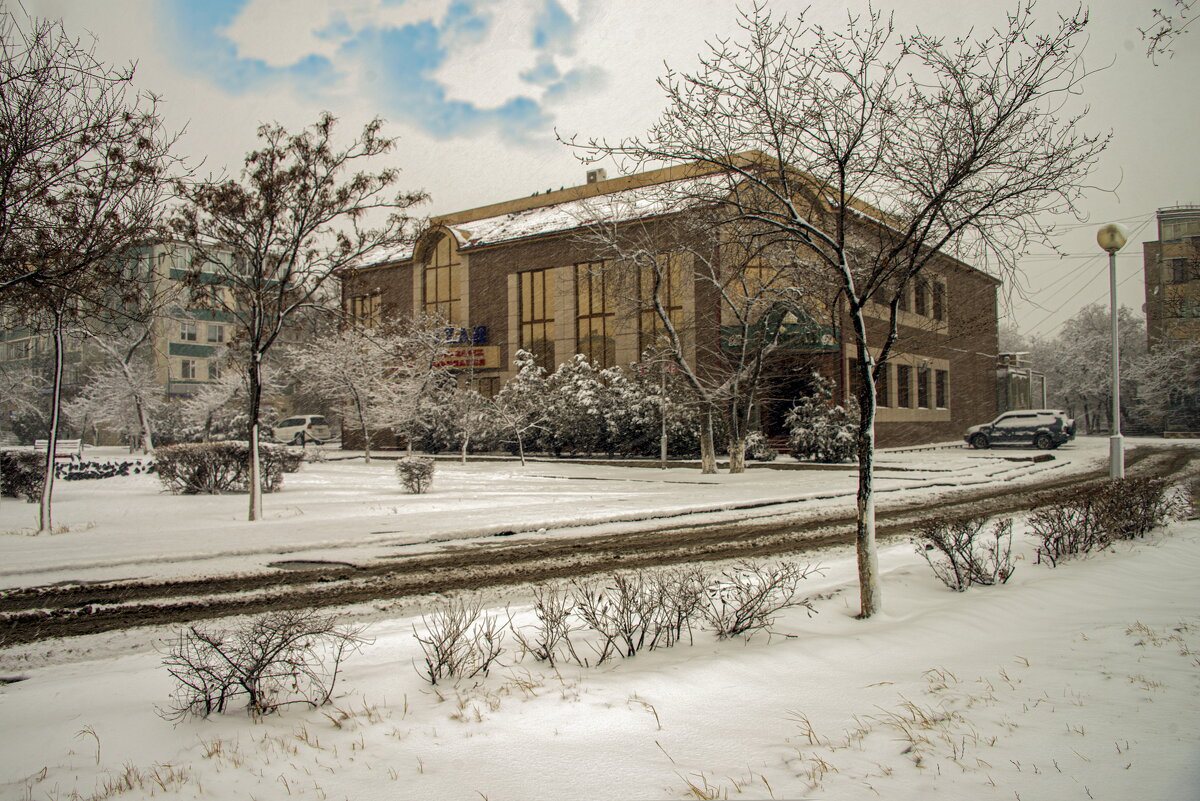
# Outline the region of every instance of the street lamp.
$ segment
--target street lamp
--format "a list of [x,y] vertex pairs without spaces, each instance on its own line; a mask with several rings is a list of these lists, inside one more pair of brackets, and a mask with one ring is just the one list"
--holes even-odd
[[1120,411],[1120,384],[1117,291],[1115,254],[1127,244],[1127,233],[1124,227],[1118,224],[1113,223],[1102,226],[1097,233],[1097,242],[1109,255],[1110,299],[1111,321],[1112,430],[1110,438],[1110,479],[1124,478],[1123,438],[1121,434]]

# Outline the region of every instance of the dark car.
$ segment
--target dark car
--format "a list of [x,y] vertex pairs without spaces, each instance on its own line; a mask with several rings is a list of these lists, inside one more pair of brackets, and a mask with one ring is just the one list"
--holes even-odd
[[1075,434],[1075,423],[1063,410],[1041,409],[1006,411],[990,423],[974,426],[968,429],[964,436],[965,441],[975,448],[987,448],[993,445],[1010,445],[1031,446],[1046,450],[1055,448],[1073,438]]

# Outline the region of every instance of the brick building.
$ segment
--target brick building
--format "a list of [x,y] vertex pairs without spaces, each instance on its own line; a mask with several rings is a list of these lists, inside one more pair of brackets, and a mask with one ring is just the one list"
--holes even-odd
[[[533,352],[549,371],[581,352],[598,366],[637,364],[660,322],[639,300],[638,277],[622,290],[603,278],[612,250],[594,236],[597,219],[617,231],[634,228],[668,237],[670,224],[696,211],[669,201],[671,185],[704,179],[704,167],[685,165],[606,180],[602,170],[590,171],[587,184],[436,217],[412,250],[343,275],[343,307],[353,317],[369,325],[386,318],[427,312],[447,321],[447,358],[455,367],[470,368],[471,379],[483,394],[495,393],[513,373],[513,358],[520,347]],[[899,312],[899,340],[881,383],[877,430],[880,444],[887,446],[959,439],[967,426],[991,419],[996,414],[997,280],[961,262],[942,255],[918,284],[911,285]],[[806,319],[788,318],[783,344],[772,354],[765,388],[756,399],[765,434],[782,434],[782,418],[796,397],[808,390],[808,376],[814,368],[835,381],[844,397],[852,393],[854,347],[843,307],[832,298],[815,304]],[[702,368],[724,359],[730,312],[710,279],[713,262],[702,255],[674,254],[663,297],[672,319],[680,322],[687,356]],[[889,310],[870,304],[866,310],[872,341],[882,341]]]

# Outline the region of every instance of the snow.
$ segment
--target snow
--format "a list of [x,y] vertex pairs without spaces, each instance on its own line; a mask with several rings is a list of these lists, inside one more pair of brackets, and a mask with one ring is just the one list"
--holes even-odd
[[[333,461],[345,454],[333,449],[329,461],[310,463],[284,479],[283,491],[265,496],[263,520],[249,524],[245,495],[175,496],[164,493],[156,477],[144,474],[98,481],[55,482],[54,536],[24,536],[36,530],[37,505],[0,498],[0,588],[77,581],[161,578],[270,571],[279,559],[326,559],[362,565],[405,549],[405,553],[460,545],[506,531],[518,532],[510,542],[529,536],[557,536],[663,526],[673,516],[706,512],[703,521],[738,520],[767,515],[810,514],[832,506],[853,509],[856,475],[851,465],[793,471],[756,467],[743,474],[702,475],[693,467],[656,468],[589,465],[566,461],[540,462],[439,460],[431,491],[420,496],[403,493],[390,459]],[[938,497],[956,486],[1029,480],[1054,472],[1088,470],[1105,451],[1108,440],[1083,438],[1053,452],[1053,462],[1028,462],[1037,451],[1015,449],[976,452],[958,444],[930,450],[880,452],[876,487],[881,499]],[[87,458],[123,458],[120,449],[89,448]]]
[[728,177],[719,175],[683,179],[647,186],[631,188],[601,195],[518,211],[483,219],[469,221],[451,226],[462,247],[479,247],[535,236],[563,232],[599,223],[613,224],[677,213],[727,193],[729,188]]
[[[240,711],[172,724],[155,713],[172,688],[155,647],[168,630],[139,630],[0,650],[0,676],[24,679],[0,686],[0,712],[5,722],[0,761],[0,798],[512,799],[612,798],[1187,799],[1200,798],[1200,616],[1194,579],[1200,569],[1200,522],[1193,521],[1056,569],[1033,564],[1030,540],[1017,526],[1018,569],[1008,584],[956,594],[941,586],[908,543],[880,548],[885,613],[858,622],[853,558],[849,549],[824,557],[823,574],[805,581],[817,614],[792,609],[777,620],[773,635],[721,642],[701,632],[694,643],[593,667],[562,666],[556,671],[509,651],[489,677],[432,688],[414,670],[421,656],[412,632],[436,601],[343,611],[365,621],[374,642],[347,662],[332,706],[251,719]],[[388,463],[325,462],[288,476],[284,492],[265,498],[270,519],[251,528],[239,522],[246,498],[176,498],[159,494],[144,477],[61,484],[60,519],[73,528],[54,537],[1,536],[7,581],[16,584],[85,572],[88,559],[107,552],[113,565],[94,571],[198,571],[222,562],[254,564],[272,548],[324,549],[363,556],[389,542],[469,535],[472,527],[568,526],[627,516],[807,496],[811,508],[849,505],[850,471],[753,471],[743,476],[699,476],[695,471],[552,464],[441,464],[430,496],[399,495]],[[883,485],[918,498],[938,494],[949,481],[1020,482],[1042,466],[1002,461],[1029,452],[940,450],[884,454]],[[1055,470],[1083,470],[1102,462],[1108,440],[1083,438],[1056,452]],[[512,587],[486,594],[484,603],[528,623],[529,587]],[[0,506],[1,531],[25,524],[34,508],[6,500]],[[390,532],[360,551],[355,541],[386,521]],[[781,506],[713,514],[779,513]]]

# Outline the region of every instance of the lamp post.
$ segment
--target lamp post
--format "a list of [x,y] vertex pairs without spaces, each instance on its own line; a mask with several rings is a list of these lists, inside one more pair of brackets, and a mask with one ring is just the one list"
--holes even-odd
[[1110,440],[1110,479],[1124,478],[1123,439],[1121,433],[1120,410],[1120,385],[1117,289],[1115,255],[1127,242],[1127,233],[1123,226],[1113,223],[1101,227],[1097,234],[1097,242],[1109,255],[1111,329],[1112,425]]

